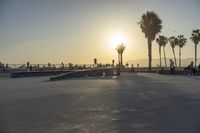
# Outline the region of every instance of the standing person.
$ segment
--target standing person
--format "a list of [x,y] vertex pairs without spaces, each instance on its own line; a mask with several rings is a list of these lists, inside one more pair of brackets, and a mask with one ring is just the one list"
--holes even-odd
[[27,70],[28,72],[30,68],[30,64],[28,60],[27,65]]
[[170,70],[171,74],[174,74],[175,72],[175,67],[174,62],[171,58],[170,60]]

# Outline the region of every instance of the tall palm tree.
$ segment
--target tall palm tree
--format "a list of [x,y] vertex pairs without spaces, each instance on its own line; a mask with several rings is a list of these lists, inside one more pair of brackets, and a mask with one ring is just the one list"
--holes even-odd
[[195,31],[194,29],[191,35],[191,38],[190,39],[194,42],[195,46],[195,66],[196,68],[197,56],[197,46],[200,41],[200,29],[196,29]]
[[172,36],[170,38],[169,36],[169,40],[168,38],[171,48],[172,48],[172,51],[174,56],[175,66],[177,66],[176,58],[175,49],[174,51],[175,48],[178,44],[178,39],[176,37]]
[[165,64],[165,67],[167,67],[166,56],[165,51],[165,47],[168,42],[168,38],[164,36],[163,41],[163,46],[162,44],[163,48],[163,51]]
[[118,53],[119,66],[122,67],[123,65],[123,56],[122,56],[125,49],[126,48],[123,43],[121,44],[119,44],[116,49],[116,50]]
[[152,42],[155,38],[157,34],[161,31],[162,27],[162,22],[160,18],[159,18],[157,14],[152,11],[147,11],[147,13],[142,15],[140,22],[137,23],[139,24],[142,31],[145,35],[145,38],[147,38],[148,45],[148,49],[149,65],[149,71],[151,71],[152,61]]
[[183,35],[178,35],[177,37],[178,41],[179,51],[179,67],[181,67],[181,48],[183,48],[183,45],[184,47],[187,41],[187,39],[183,37],[185,36]]
[[157,39],[156,37],[156,42],[158,43],[159,47],[159,52],[160,64],[160,68],[162,66],[161,57],[161,48],[163,45],[163,50],[165,62],[165,68],[167,66],[166,63],[166,58],[165,51],[165,47],[167,43],[168,39],[167,41],[167,37],[163,36],[160,35]]
[[159,47],[159,55],[160,67],[162,66],[161,58],[161,54],[162,40],[162,36],[158,36],[160,37],[156,38],[156,41]]

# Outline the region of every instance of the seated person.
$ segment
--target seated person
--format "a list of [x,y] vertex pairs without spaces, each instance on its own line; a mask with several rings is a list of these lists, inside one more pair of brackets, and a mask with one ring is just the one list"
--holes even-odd
[[196,69],[193,65],[193,60],[189,66],[188,64],[188,70],[191,70],[192,73],[190,73],[195,75],[197,70]]

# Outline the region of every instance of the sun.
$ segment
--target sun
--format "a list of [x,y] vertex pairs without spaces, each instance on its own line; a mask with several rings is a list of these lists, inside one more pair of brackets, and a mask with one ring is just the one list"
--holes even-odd
[[124,35],[120,34],[116,34],[112,36],[111,39],[111,48],[114,49],[118,46],[116,45],[122,44],[122,43],[126,45],[127,41],[127,39]]

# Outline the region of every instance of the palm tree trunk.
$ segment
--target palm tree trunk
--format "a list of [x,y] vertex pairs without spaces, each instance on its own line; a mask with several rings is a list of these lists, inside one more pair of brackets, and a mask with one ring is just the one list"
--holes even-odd
[[179,47],[179,68],[181,68],[181,47]]
[[195,68],[196,68],[197,56],[197,44],[195,44]]
[[122,53],[121,54],[121,68],[123,66],[123,62]]
[[121,66],[120,57],[120,53],[118,53],[118,57],[119,67]]
[[179,47],[179,68],[181,68],[181,47]]
[[160,68],[162,66],[161,57],[161,46],[159,46],[159,54],[160,64]]
[[173,53],[174,57],[175,65],[177,68],[176,58],[174,48],[172,48]]
[[151,71],[151,69],[152,63],[151,65],[152,61],[152,47],[151,40],[148,38],[150,37],[147,38],[148,42],[148,52],[149,62],[149,66],[148,70]]
[[167,67],[166,58],[165,50],[165,46],[163,46],[164,59],[165,63],[165,67]]

